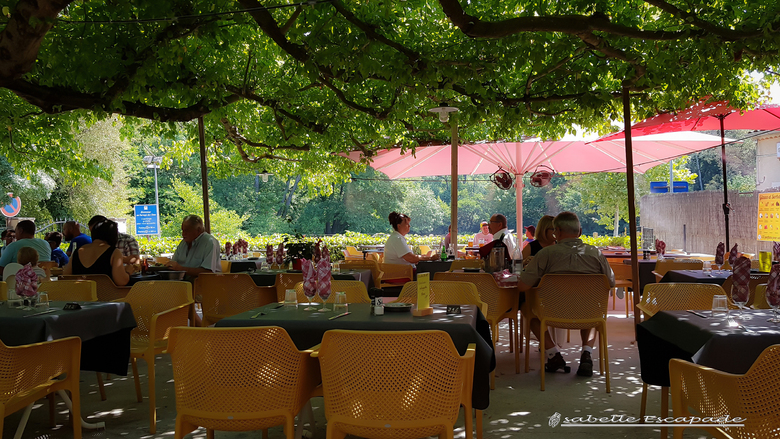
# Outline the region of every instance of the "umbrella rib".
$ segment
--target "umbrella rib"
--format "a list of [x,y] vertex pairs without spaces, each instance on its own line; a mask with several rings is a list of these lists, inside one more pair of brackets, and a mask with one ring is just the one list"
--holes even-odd
[[[533,163],[536,163],[537,166],[543,162],[547,162],[549,167],[554,171],[557,172],[556,168],[555,168],[550,160],[557,155],[572,145],[576,143],[576,141],[569,141],[564,145],[554,152],[550,154],[548,154],[549,149],[542,148],[538,156],[534,159]],[[552,145],[559,142],[550,141],[549,144]]]
[[[603,153],[609,157],[615,160],[619,163],[624,165],[626,164],[625,159],[625,158],[622,159],[611,153],[610,152],[603,149],[597,145],[595,144],[599,142],[593,142],[587,144],[590,145],[595,149]],[[635,164],[633,168],[634,172],[641,173],[639,169]],[[625,150],[625,146],[623,146],[624,151]]]
[[[399,172],[395,173],[396,178],[402,178],[403,175],[437,155],[446,148],[446,144],[438,147],[429,147],[435,150],[428,156],[420,160],[415,160],[408,166],[404,168]],[[380,170],[392,165],[408,157],[412,154],[417,155],[411,152],[408,154],[404,154],[400,156],[386,165],[376,170]]]
[[[480,151],[472,147],[468,146],[467,149],[475,154],[476,154],[491,163],[501,168],[508,168],[513,171],[511,164],[508,166],[506,161],[502,162],[502,158],[499,153],[500,152],[495,150],[490,146],[486,146],[485,151]],[[489,154],[496,152],[496,157],[489,155]]]

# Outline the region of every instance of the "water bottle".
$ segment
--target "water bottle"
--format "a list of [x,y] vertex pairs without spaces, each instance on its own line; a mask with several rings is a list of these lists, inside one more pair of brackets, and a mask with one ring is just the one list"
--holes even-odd
[[523,268],[522,254],[522,250],[520,245],[516,245],[512,257],[512,271],[515,275],[521,272]]

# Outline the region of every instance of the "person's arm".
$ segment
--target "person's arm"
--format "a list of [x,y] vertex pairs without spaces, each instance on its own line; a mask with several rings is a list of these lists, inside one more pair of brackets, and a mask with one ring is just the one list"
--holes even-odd
[[530,257],[531,257],[531,248],[529,244],[528,246],[524,246],[522,250],[522,256],[524,260]]
[[140,251],[138,243],[136,239],[132,238],[124,243],[125,251],[128,255],[123,257],[123,261],[127,264],[137,264],[140,260]]
[[211,272],[213,271],[202,267],[186,267],[182,265],[175,261],[170,261],[169,266],[175,270],[180,271],[184,271],[187,276],[196,277],[202,273]]
[[411,252],[410,252],[402,256],[402,259],[413,264],[415,264],[421,261],[432,261],[437,260],[441,257],[437,254],[429,255],[415,255]]
[[131,266],[126,267],[123,262],[123,257],[121,252],[119,249],[115,249],[111,256],[112,274],[112,278],[114,282],[117,286],[123,286],[128,284],[130,278],[127,269],[133,269],[133,267]]

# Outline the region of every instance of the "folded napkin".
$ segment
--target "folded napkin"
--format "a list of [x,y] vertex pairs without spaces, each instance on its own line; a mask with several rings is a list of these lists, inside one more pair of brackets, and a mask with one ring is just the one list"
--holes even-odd
[[767,288],[766,295],[767,303],[771,306],[780,306],[780,264],[777,264],[772,267],[767,284]]
[[748,302],[750,290],[750,277],[751,261],[745,256],[738,257],[733,265],[732,285],[732,300],[735,302],[739,302],[743,303]]
[[728,259],[729,265],[734,266],[737,259],[739,257],[738,244],[735,244],[731,250],[730,251]]
[[284,262],[284,244],[280,243],[277,249],[276,254],[276,265],[281,267]]
[[324,258],[321,258],[316,265],[317,285],[317,293],[323,300],[324,303],[329,296],[331,291],[331,266],[329,261]]
[[31,297],[37,295],[38,282],[38,278],[30,263],[28,263],[15,274],[16,284],[15,290],[17,295],[27,297]]
[[232,245],[229,241],[225,243],[225,252],[228,256],[231,255]]
[[301,266],[303,274],[303,284],[304,294],[308,297],[313,297],[317,292],[317,274],[315,268],[309,259],[301,259]]
[[266,262],[269,266],[274,264],[274,253],[273,246],[269,243],[266,247]]
[[315,245],[313,252],[313,261],[316,265],[318,263],[321,257],[321,245],[322,241],[320,239]]
[[327,261],[329,263],[331,263],[330,253],[329,250],[327,246],[324,246],[322,250],[322,252],[321,257]]
[[722,266],[724,262],[725,248],[725,244],[722,242],[720,242],[717,247],[715,255],[715,259],[714,261],[716,265]]
[[659,255],[664,255],[666,246],[665,242],[661,240],[656,239],[655,244],[656,253]]
[[776,242],[774,242],[773,247],[773,261],[780,261],[780,243]]

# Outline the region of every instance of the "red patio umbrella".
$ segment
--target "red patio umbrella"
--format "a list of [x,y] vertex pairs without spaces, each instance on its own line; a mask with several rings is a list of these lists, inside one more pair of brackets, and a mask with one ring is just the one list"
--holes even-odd
[[[690,131],[720,130],[721,138],[721,150],[724,196],[723,209],[725,217],[726,248],[730,248],[729,237],[729,215],[731,208],[728,201],[725,146],[725,130],[755,130],[776,131],[780,130],[780,105],[764,105],[752,110],[743,111],[730,106],[728,102],[723,101],[709,102],[703,100],[698,103],[677,113],[662,113],[631,126],[631,136],[644,136],[653,134]],[[624,131],[607,136],[599,140],[612,140],[624,138]]]

